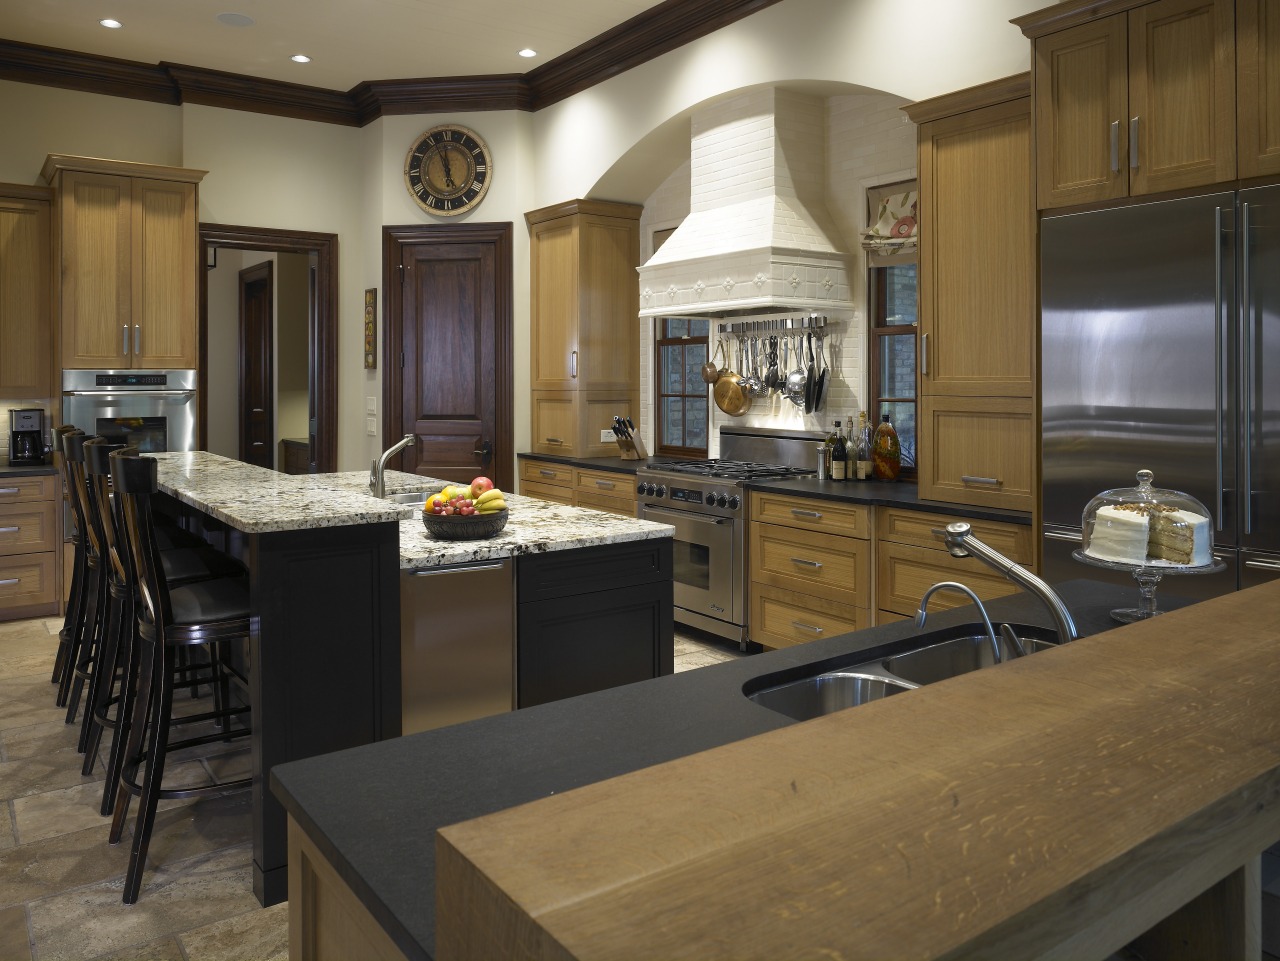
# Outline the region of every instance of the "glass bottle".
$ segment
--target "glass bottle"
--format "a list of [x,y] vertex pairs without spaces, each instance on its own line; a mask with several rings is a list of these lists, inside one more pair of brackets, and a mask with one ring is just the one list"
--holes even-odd
[[841,421],[837,420],[834,423],[834,438],[831,442],[832,452],[832,463],[831,480],[839,482],[847,481],[847,446],[841,427]]
[[875,479],[892,481],[897,479],[901,468],[901,454],[899,438],[891,422],[889,413],[885,413],[876,429],[873,442],[872,459]]
[[871,431],[866,411],[859,412],[858,433],[856,444],[856,476],[858,480],[870,480],[872,476],[872,456],[871,452],[872,444]]

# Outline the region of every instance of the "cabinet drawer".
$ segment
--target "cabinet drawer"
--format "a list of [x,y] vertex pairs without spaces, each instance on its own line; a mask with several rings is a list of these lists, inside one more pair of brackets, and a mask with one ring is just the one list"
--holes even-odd
[[942,539],[931,532],[939,530],[952,521],[963,520],[971,525],[974,535],[1007,557],[1026,566],[1033,564],[1033,544],[1030,526],[1012,524],[959,517],[951,515],[904,510],[878,507],[877,526],[877,540],[903,543],[938,550],[945,550]]
[[603,471],[593,471],[574,468],[575,488],[582,492],[628,499],[635,502],[635,478],[629,474]]
[[567,465],[538,461],[520,460],[520,477],[522,481],[529,481],[544,485],[552,485],[570,487],[573,483],[573,468]]
[[520,487],[520,494],[570,506],[574,506],[574,492],[570,488],[538,483],[533,483],[522,481]]
[[[948,552],[880,541],[877,553],[877,608],[906,615],[913,615],[927,589],[939,581],[959,581],[969,587],[984,600],[1017,593],[1020,588],[998,575],[974,558],[953,558]],[[930,600],[930,612],[973,604],[964,595],[951,592],[939,592]]]
[[870,607],[870,575],[872,548],[870,542],[848,537],[754,522],[751,527],[750,565],[752,582],[814,594],[849,605]]
[[53,550],[55,543],[55,505],[51,502],[33,502],[0,506],[0,556]]
[[532,414],[533,430],[531,446],[535,452],[572,455],[576,453],[576,440],[578,436],[577,412],[574,394],[568,391],[541,391],[532,393]]
[[761,584],[752,584],[749,639],[766,647],[779,648],[847,633],[870,626],[870,612],[864,608],[838,603],[827,599]]
[[521,604],[558,598],[571,598],[594,592],[618,590],[649,583],[670,583],[673,567],[673,543],[670,537],[519,556],[517,560],[517,596]]
[[634,498],[630,499],[590,491],[580,490],[574,494],[574,502],[575,506],[599,510],[634,518],[636,514],[636,503]]
[[772,493],[751,492],[751,518],[753,522],[762,522],[865,539],[870,537],[870,510],[866,506],[822,500],[807,499]]
[[0,478],[0,505],[11,503],[45,500],[54,501],[61,479],[56,475],[38,475]]
[[986,397],[982,398],[924,396],[921,400],[922,438],[927,438],[920,462],[919,493],[921,498],[956,503],[1029,511],[1033,509],[1036,485],[1033,403],[1029,398]]
[[46,552],[0,557],[0,610],[44,604],[55,602],[55,553]]

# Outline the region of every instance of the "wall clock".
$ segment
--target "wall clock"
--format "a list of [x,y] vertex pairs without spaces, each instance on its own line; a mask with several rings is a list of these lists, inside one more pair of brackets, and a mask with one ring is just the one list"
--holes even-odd
[[443,124],[427,130],[414,141],[406,157],[404,174],[407,188],[415,201],[425,210],[434,214],[450,216],[461,214],[477,206],[487,192],[492,176],[492,164],[488,146],[473,130],[454,124]]

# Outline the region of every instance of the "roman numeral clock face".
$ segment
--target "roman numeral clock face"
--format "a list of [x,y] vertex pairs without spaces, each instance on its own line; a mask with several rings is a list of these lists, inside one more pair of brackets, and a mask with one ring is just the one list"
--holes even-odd
[[424,132],[409,149],[405,164],[405,181],[410,194],[423,209],[433,214],[451,216],[463,213],[478,205],[488,189],[492,173],[492,166],[488,146],[475,132],[457,125],[441,125]]

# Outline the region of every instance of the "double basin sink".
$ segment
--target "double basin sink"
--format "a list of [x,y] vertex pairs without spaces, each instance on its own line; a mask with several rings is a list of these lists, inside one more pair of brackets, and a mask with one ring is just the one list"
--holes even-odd
[[[819,673],[774,683],[774,678],[767,676],[744,687],[745,695],[755,703],[797,720],[807,720],[897,694],[976,670],[995,665],[990,638],[981,624],[968,624],[924,634],[899,642],[886,654],[879,657],[851,662],[850,666],[826,669]],[[1027,655],[1055,646],[1058,640],[1055,631],[1025,625],[1009,625],[1023,643]],[[998,635],[1002,662],[1017,657],[1003,636]]]

